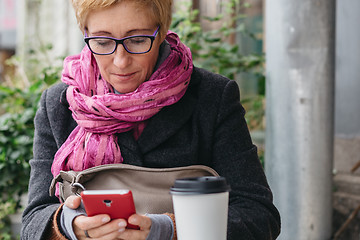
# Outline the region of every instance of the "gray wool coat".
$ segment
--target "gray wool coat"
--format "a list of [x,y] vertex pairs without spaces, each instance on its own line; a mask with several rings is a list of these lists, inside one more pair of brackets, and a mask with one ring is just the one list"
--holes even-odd
[[[124,163],[147,167],[162,168],[185,166],[197,164],[207,165],[215,169],[220,175],[225,177],[231,186],[228,223],[228,239],[236,240],[259,239],[263,240],[276,238],[280,231],[280,216],[272,201],[272,194],[257,155],[257,148],[252,142],[244,117],[245,112],[239,101],[240,96],[237,83],[222,76],[194,67],[189,87],[183,98],[173,105],[164,108],[149,120],[146,127],[136,142],[131,132],[118,133],[118,142],[124,159]],[[51,226],[52,216],[60,204],[56,197],[50,197],[48,193],[49,186],[53,177],[50,171],[54,155],[77,124],[72,117],[66,99],[66,91],[67,86],[62,82],[51,87],[43,93],[40,107],[35,118],[34,159],[30,160],[31,174],[29,185],[29,203],[23,214],[23,220],[22,239],[41,239],[47,227]]]

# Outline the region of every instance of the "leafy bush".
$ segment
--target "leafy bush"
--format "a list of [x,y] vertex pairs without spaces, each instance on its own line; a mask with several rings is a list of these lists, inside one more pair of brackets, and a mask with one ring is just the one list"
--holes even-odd
[[241,99],[242,103],[247,111],[246,118],[250,129],[262,129],[264,126],[264,120],[265,76],[263,67],[265,60],[264,54],[243,54],[236,43],[229,41],[238,33],[245,34],[250,37],[254,37],[251,33],[247,31],[246,26],[239,21],[247,17],[241,14],[241,10],[250,6],[238,0],[230,0],[225,6],[225,11],[226,15],[220,14],[215,17],[202,16],[203,25],[212,24],[220,25],[222,27],[206,31],[202,27],[201,22],[197,20],[199,17],[199,10],[192,8],[192,3],[187,1],[181,2],[179,8],[184,8],[184,11],[178,11],[173,14],[173,18],[171,30],[177,33],[182,41],[189,47],[192,53],[195,65],[225,76],[233,80],[238,80],[240,76],[248,81],[257,81],[259,85],[258,87],[259,91],[255,96],[246,97]]
[[16,212],[16,203],[13,203],[15,202],[8,200],[10,201],[0,203],[0,239],[3,240],[10,240],[12,239],[11,230],[11,224],[10,220],[8,216]]
[[3,113],[0,117],[0,200],[0,239],[7,239],[6,236],[10,236],[9,220],[8,215],[14,213],[21,207],[20,202],[20,198],[27,190],[30,172],[29,161],[33,157],[32,150],[34,131],[33,121],[42,91],[59,79],[60,68],[55,66],[46,66],[36,57],[39,55],[35,54],[29,59],[28,66],[31,70],[26,71],[21,67],[20,60],[14,57],[8,62],[15,67],[16,71],[11,77],[6,86],[0,86],[0,109]]

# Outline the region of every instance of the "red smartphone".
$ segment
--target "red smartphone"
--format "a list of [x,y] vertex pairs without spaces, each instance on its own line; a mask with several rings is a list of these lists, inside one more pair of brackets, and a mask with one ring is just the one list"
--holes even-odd
[[[111,219],[116,219],[121,218],[127,220],[132,214],[136,213],[135,206],[133,199],[132,192],[129,190],[85,190],[81,192],[81,196],[84,204],[85,210],[88,216],[92,216],[100,214],[108,214]],[[127,228],[135,229],[139,229],[139,227],[134,225],[128,224]]]

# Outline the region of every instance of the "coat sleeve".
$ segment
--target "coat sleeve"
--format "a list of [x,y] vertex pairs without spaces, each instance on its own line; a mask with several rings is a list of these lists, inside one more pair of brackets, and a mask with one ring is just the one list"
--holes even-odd
[[228,229],[228,239],[256,239],[267,240],[274,239],[279,235],[280,229],[280,217],[276,208],[273,204],[272,194],[266,179],[264,172],[257,155],[257,148],[252,142],[246,122],[244,117],[245,111],[240,103],[240,96],[237,84],[233,81],[229,81],[224,88],[221,100],[219,104],[215,130],[214,135],[213,160],[213,166],[219,173],[226,178],[231,187],[229,208]]
[[53,157],[57,149],[57,146],[52,133],[49,119],[48,118],[48,111],[46,102],[48,91],[45,91],[42,96],[40,102],[40,107],[37,112],[35,119],[35,128],[34,145],[33,149],[34,153],[34,157],[30,162],[31,170],[28,193],[28,205],[23,213],[22,222],[21,239],[42,239],[45,237],[46,233],[52,225],[52,219],[55,212],[60,206],[59,200],[55,197],[50,197],[48,191],[52,179],[51,168]]

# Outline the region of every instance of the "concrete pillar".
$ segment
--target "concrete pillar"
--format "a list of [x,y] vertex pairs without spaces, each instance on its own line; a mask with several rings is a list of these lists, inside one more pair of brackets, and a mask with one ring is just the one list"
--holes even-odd
[[266,93],[266,137],[265,168],[269,183],[273,191],[275,204],[279,209],[282,219],[282,232],[279,239],[306,240],[330,239],[332,231],[332,176],[334,121],[334,59],[335,19],[335,0],[266,0],[266,35],[267,61],[266,70],[267,74]]

